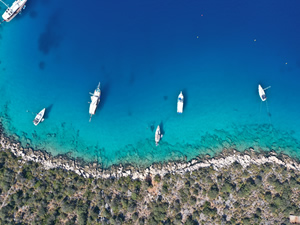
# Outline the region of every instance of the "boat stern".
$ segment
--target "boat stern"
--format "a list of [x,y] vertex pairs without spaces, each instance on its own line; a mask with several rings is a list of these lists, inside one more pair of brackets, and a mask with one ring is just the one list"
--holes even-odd
[[183,112],[183,102],[178,102],[177,107],[177,112],[178,114],[182,114]]
[[258,88],[259,95],[262,101],[266,101],[267,98],[266,97],[265,92],[261,85],[259,83]]
[[7,11],[5,11],[2,16],[2,17],[4,21],[8,21],[8,20],[10,16]]

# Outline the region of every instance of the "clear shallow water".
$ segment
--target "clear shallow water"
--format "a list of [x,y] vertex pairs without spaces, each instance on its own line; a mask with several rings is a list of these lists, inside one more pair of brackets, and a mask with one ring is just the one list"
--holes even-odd
[[[241,150],[250,146],[275,149],[299,156],[300,121],[298,116],[300,112],[299,96],[300,66],[299,2],[295,0],[286,3],[270,1],[263,2],[217,1],[191,1],[187,3],[180,1],[126,1],[93,1],[88,4],[69,0],[62,2],[51,0],[43,1],[29,0],[26,10],[9,23],[1,24],[0,33],[0,102],[2,121],[7,131],[17,134],[24,145],[29,144],[56,154],[68,152],[88,160],[98,160],[106,166],[116,163],[128,162],[142,164],[172,159],[192,158],[200,154],[213,154],[224,147],[235,146]],[[98,111],[89,124],[88,106],[89,92],[93,92],[100,80],[102,89],[102,97]],[[37,112],[47,106],[46,121],[35,127],[32,123],[34,116],[31,112]],[[176,110],[177,97],[181,89],[185,96],[184,115],[177,115]],[[267,90],[267,103],[261,103],[257,90],[258,83],[273,87]],[[154,142],[154,132],[158,124],[162,125],[164,136],[158,148]]]

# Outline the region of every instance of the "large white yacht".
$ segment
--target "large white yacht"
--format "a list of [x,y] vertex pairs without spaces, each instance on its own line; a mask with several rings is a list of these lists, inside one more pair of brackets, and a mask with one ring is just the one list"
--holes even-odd
[[33,123],[36,127],[40,122],[44,121],[44,117],[43,119],[45,112],[45,108],[43,109],[38,113],[33,121]]
[[182,91],[181,91],[178,97],[177,106],[177,113],[181,114],[182,112],[183,114],[183,107],[184,101],[184,97],[182,93]]
[[11,7],[10,7],[7,5],[1,0],[1,2],[7,6],[7,8],[5,12],[4,12],[2,16],[3,20],[5,20],[7,22],[11,21],[24,7],[25,9],[25,5],[27,1],[28,0],[17,0],[13,3]]
[[90,122],[93,115],[94,115],[97,109],[98,105],[100,102],[101,91],[100,88],[100,81],[97,87],[94,92],[95,93],[89,93],[92,95],[91,97],[90,108],[89,106]]
[[160,126],[158,124],[158,126],[155,133],[155,141],[157,147],[158,145],[158,144],[163,135],[162,135],[160,130]]

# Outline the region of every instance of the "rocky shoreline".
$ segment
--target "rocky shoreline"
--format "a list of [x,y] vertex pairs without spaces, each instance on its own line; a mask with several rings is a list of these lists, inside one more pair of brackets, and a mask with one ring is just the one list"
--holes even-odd
[[261,165],[268,163],[281,165],[289,169],[300,171],[300,165],[297,160],[283,154],[278,155],[273,151],[267,153],[267,155],[262,152],[259,153],[251,147],[243,152],[239,152],[233,149],[225,149],[217,156],[211,159],[209,156],[199,157],[188,162],[177,162],[173,161],[164,163],[155,163],[145,169],[141,169],[131,165],[126,165],[112,166],[108,169],[104,169],[100,168],[98,163],[95,162],[84,165],[76,160],[63,155],[53,156],[49,153],[39,150],[34,150],[31,148],[23,148],[20,143],[15,141],[11,138],[6,136],[1,128],[0,141],[1,150],[8,149],[16,156],[21,158],[25,161],[33,161],[42,164],[45,169],[61,168],[69,171],[73,171],[77,174],[87,178],[117,178],[130,176],[133,179],[145,180],[149,176],[153,177],[156,175],[163,177],[166,173],[177,174],[182,174],[194,171],[200,168],[211,167],[218,172],[222,168],[230,166],[235,163],[239,163],[244,169],[251,164]]

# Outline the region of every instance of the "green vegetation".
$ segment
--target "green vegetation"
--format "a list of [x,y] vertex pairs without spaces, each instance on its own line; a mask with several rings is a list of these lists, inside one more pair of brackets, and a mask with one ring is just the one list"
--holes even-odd
[[266,224],[286,224],[290,214],[300,215],[300,206],[299,187],[300,177],[297,171],[290,170],[275,164],[271,164],[260,166],[254,165],[244,169],[238,163],[234,163],[232,167],[224,168],[220,171],[216,171],[211,168],[204,168],[183,175],[175,174],[167,174],[163,176],[149,176],[144,180],[132,180],[129,176],[118,179],[86,179],[74,173],[60,169],[46,170],[39,164],[32,162],[24,162],[7,151],[0,151],[0,224]]

